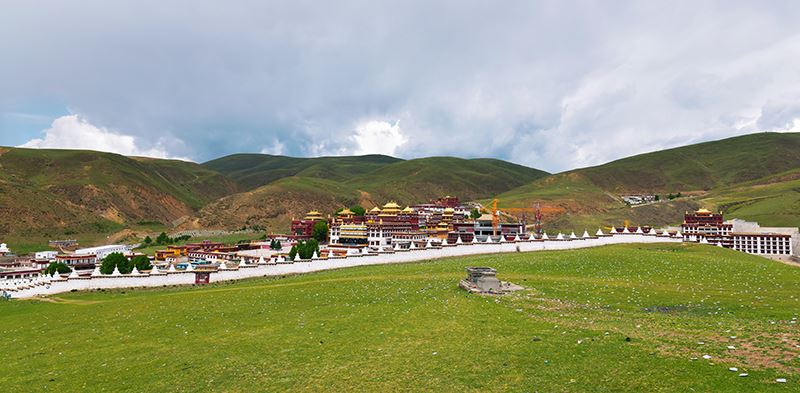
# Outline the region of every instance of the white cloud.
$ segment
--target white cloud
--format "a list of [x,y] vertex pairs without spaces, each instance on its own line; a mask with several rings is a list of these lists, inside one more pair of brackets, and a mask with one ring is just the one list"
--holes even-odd
[[127,156],[139,156],[159,158],[175,158],[189,161],[183,157],[177,157],[168,151],[162,138],[152,148],[144,149],[138,145],[135,137],[128,135],[120,134],[103,127],[98,127],[90,123],[76,114],[72,114],[56,118],[48,129],[44,130],[44,137],[33,139],[20,146],[27,148],[47,148],[70,149],[92,150],[115,153]]
[[262,154],[277,155],[281,155],[285,154],[285,146],[282,142],[277,139],[275,139],[271,145],[263,147],[260,152]]
[[402,132],[398,121],[393,125],[384,121],[376,121],[372,120],[359,124],[356,128],[356,133],[349,138],[357,145],[352,154],[358,155],[373,154],[381,154],[393,156],[398,148],[406,143],[407,139]]

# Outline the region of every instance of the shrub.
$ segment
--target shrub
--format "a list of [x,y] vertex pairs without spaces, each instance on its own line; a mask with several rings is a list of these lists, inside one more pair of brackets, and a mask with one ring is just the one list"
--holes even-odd
[[48,265],[44,272],[48,275],[52,275],[56,271],[60,274],[68,273],[72,271],[71,270],[65,263],[61,262],[53,262]]

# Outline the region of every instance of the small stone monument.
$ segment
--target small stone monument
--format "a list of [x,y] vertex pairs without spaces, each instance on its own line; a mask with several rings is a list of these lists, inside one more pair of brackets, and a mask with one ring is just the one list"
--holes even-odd
[[485,294],[501,294],[517,290],[523,289],[522,287],[508,282],[501,282],[496,276],[496,270],[489,267],[466,267],[467,277],[459,282],[459,286],[464,289],[472,293]]

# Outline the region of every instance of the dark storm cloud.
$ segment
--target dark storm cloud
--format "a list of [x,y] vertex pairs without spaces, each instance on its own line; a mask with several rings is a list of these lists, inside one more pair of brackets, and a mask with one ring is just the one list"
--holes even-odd
[[[0,28],[0,113],[17,113],[22,102],[64,102],[75,117],[62,119],[30,146],[47,146],[80,139],[61,135],[91,135],[92,140],[120,135],[136,138],[125,153],[187,157],[200,161],[244,150],[298,155],[347,154],[375,151],[410,157],[433,155],[493,156],[554,171],[592,164],[644,151],[771,128],[790,130],[800,99],[797,6],[792,2],[613,2],[318,2],[13,1],[4,3]],[[3,122],[3,144],[15,130],[11,122]]]

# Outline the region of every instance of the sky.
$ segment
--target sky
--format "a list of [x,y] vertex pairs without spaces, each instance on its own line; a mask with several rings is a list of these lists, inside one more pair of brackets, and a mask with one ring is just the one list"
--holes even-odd
[[442,155],[497,158],[554,172],[599,164],[635,154],[743,134],[768,131],[800,132],[800,1],[782,1],[354,1],[81,1],[3,0],[0,25],[0,145],[45,148],[77,148],[202,162],[229,154],[246,152],[299,156],[385,154],[408,158]]

